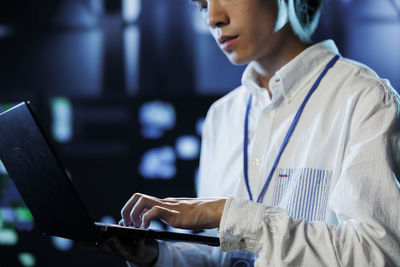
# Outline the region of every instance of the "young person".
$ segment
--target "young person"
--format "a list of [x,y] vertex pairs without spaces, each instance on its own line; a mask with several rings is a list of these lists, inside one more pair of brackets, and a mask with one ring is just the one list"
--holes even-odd
[[255,266],[400,266],[400,192],[393,175],[391,165],[397,150],[398,133],[395,126],[398,121],[398,96],[387,81],[381,79],[368,67],[341,57],[333,41],[326,41],[312,45],[310,39],[319,18],[321,1],[293,0],[196,0],[218,45],[233,64],[249,64],[243,75],[242,85],[211,105],[204,126],[200,171],[199,199],[172,198],[160,199],[135,193],[123,208],[121,224],[147,228],[152,219],[160,218],[172,226],[191,229],[208,228],[219,228],[221,248],[176,243],[126,244],[114,238],[102,248],[139,265],[174,266],[243,266],[255,259]]

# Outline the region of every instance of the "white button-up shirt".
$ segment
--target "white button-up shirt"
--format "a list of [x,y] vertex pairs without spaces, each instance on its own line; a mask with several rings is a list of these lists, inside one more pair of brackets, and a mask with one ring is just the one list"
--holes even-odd
[[[258,254],[254,266],[400,266],[400,191],[393,174],[391,165],[399,146],[399,140],[395,124],[398,119],[398,96],[387,81],[381,79],[369,68],[342,57],[328,72],[308,102],[289,142],[284,151],[261,204],[251,202],[245,185],[243,171],[243,148],[245,112],[249,96],[253,95],[249,119],[248,171],[250,188],[254,199],[258,197],[284,138],[297,111],[309,90],[327,64],[338,52],[333,41],[326,41],[310,47],[276,72],[269,82],[272,98],[270,98],[266,89],[260,87],[252,63],[244,72],[241,86],[219,100],[210,107],[204,126],[200,166],[199,197],[230,197],[226,203],[220,226],[221,249],[225,251],[242,250]],[[218,249],[193,245],[161,243],[158,266],[231,266],[234,258],[239,252],[224,254]]]

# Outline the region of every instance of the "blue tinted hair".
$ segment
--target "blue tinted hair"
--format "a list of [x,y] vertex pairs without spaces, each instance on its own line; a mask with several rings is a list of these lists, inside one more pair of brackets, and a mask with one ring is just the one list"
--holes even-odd
[[[288,20],[295,33],[302,41],[306,42],[310,42],[311,35],[313,34],[317,26],[319,21],[322,3],[322,0],[288,0],[287,8],[288,16]],[[286,1],[284,0],[277,0],[280,1]]]

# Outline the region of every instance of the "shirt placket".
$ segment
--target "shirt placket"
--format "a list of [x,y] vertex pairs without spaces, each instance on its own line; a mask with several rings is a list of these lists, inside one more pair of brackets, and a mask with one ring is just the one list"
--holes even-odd
[[264,108],[258,108],[254,110],[253,118],[254,122],[250,124],[251,128],[252,129],[248,129],[253,133],[250,137],[252,139],[252,148],[250,152],[248,170],[249,168],[249,176],[251,191],[253,195],[253,200],[256,201],[260,192],[260,191],[264,184],[268,174],[267,173],[265,161],[270,159],[270,155],[265,155],[265,150],[270,146],[270,142],[272,131],[272,126],[274,114],[275,111]]
[[256,123],[250,124],[253,128],[251,129],[254,134],[254,143],[249,158],[250,158],[249,165],[249,175],[250,185],[254,200],[256,201],[265,183],[274,160],[275,160],[275,156],[270,153],[276,149],[276,144],[271,143],[272,138],[271,137],[274,133],[273,124],[282,95],[283,89],[282,79],[276,74],[270,81],[269,86],[273,96],[271,101],[267,95],[267,91],[260,92],[257,99],[258,105],[255,110],[254,119]]

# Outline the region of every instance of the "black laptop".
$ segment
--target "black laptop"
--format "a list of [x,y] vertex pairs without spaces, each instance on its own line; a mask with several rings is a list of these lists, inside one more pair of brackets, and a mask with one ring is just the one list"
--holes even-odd
[[60,161],[41,127],[28,102],[23,102],[0,114],[0,159],[3,163],[9,175],[13,180],[25,203],[31,212],[37,225],[45,234],[57,236],[77,241],[100,243],[115,235],[123,239],[152,239],[200,243],[213,246],[219,246],[219,238],[201,235],[178,233],[167,231],[160,231],[121,226],[114,224],[106,224],[94,222],[82,202]]

